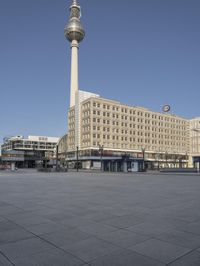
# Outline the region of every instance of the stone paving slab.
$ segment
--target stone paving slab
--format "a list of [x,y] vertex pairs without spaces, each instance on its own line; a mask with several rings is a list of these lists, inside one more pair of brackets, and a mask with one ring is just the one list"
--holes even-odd
[[149,239],[149,238],[150,237],[138,234],[129,231],[127,230],[122,229],[112,232],[110,232],[99,235],[98,234],[98,238],[102,239],[113,244],[122,248],[127,248],[134,245],[145,241]]
[[84,262],[81,260],[70,254],[58,249],[52,249],[54,250],[47,251],[24,258],[18,259],[13,260],[15,266],[83,266]]
[[88,262],[97,258],[103,256],[119,249],[118,247],[107,242],[96,238],[94,237],[92,237],[85,240],[81,241],[78,242],[78,243],[71,245],[66,246],[68,247],[61,247],[64,249],[74,255],[78,257],[86,262]]
[[135,225],[140,224],[145,221],[146,214],[138,213],[137,214],[125,215],[121,217],[114,218],[114,219],[105,220],[101,221],[105,224],[107,224],[115,227],[119,229],[127,228]]
[[169,264],[169,266],[195,266],[200,265],[200,253],[193,251],[195,252],[192,252],[184,256]]
[[187,248],[194,249],[198,248],[200,245],[200,235],[192,233],[182,231],[178,231],[174,230],[173,231],[165,232],[157,236],[157,239],[159,239],[163,241],[169,242],[176,245],[182,246]]
[[118,229],[115,227],[106,225],[99,223],[90,223],[86,225],[84,225],[79,227],[80,230],[86,233],[93,235],[98,235],[99,237],[99,235],[115,231]]
[[3,266],[13,266],[13,265],[4,255],[0,253],[0,265]]
[[23,229],[19,228],[14,228],[16,229],[8,230],[7,230],[0,232],[0,245],[2,245],[23,240],[34,237],[34,235],[30,233]]
[[0,232],[3,232],[15,229],[20,229],[20,226],[12,222],[13,221],[3,220],[5,221],[1,221],[0,224]]
[[183,225],[183,222],[179,228],[179,230],[186,232],[187,232],[199,235],[200,237],[200,219],[199,221],[193,222],[184,223]]
[[70,218],[59,221],[59,225],[60,224],[64,226],[74,228],[74,229],[80,227],[84,226],[88,226],[88,225],[96,223],[94,221],[90,219],[84,218],[81,216],[73,216],[73,218]]
[[132,247],[130,249],[143,255],[148,256],[154,259],[167,264],[184,255],[190,252],[191,250],[187,248],[184,248],[180,246],[169,243],[162,241],[154,239],[149,239],[151,240],[148,240],[139,244],[135,245]]
[[162,266],[166,265],[153,259],[134,252],[126,250],[122,250],[120,251],[114,252],[106,256],[104,256],[88,263],[92,266]]
[[46,234],[50,234],[56,232],[68,230],[68,228],[62,225],[55,222],[48,221],[48,222],[36,225],[24,226],[26,227],[24,227],[27,231],[39,236],[42,235]]
[[73,244],[86,239],[90,237],[90,235],[78,229],[64,229],[66,230],[61,230],[47,234],[42,234],[40,237],[46,241],[47,241],[58,247],[60,247]]
[[54,248],[55,247],[46,242],[36,237],[33,238],[27,239],[2,245],[0,245],[0,252],[2,252],[7,257],[11,260],[13,260],[17,258],[28,257],[35,254],[40,253],[43,251],[48,250],[50,250]]
[[156,222],[152,222],[146,221],[142,223],[126,228],[128,230],[139,234],[148,236],[153,238],[157,236],[158,235],[174,230],[175,230],[174,226],[167,222],[160,223],[158,219],[158,222],[159,226],[156,226]]

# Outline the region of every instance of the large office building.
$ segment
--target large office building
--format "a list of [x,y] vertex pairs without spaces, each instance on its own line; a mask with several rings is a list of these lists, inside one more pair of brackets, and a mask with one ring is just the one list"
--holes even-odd
[[103,98],[96,94],[91,93],[79,90],[78,79],[78,53],[79,43],[85,38],[85,31],[80,21],[81,15],[81,10],[76,0],[73,0],[70,9],[70,19],[65,28],[65,35],[71,44],[71,76],[70,99],[70,106],[68,114],[68,126],[67,149],[66,157],[69,162],[75,161],[77,156],[82,162],[84,167],[88,167],[99,166],[98,162],[101,161],[101,166],[106,170],[125,170],[133,168],[134,163],[141,168],[147,167],[152,168],[167,167],[185,167],[188,165],[190,152],[190,120],[167,113],[160,113],[151,111],[145,108],[125,105],[119,102]]
[[59,138],[55,137],[39,136],[29,136],[26,138],[22,136],[16,136],[12,137],[4,138],[4,142],[1,148],[2,158],[2,162],[6,165],[15,167],[20,168],[34,168],[38,164],[42,163],[45,161],[50,160],[54,157],[56,152],[56,148]]
[[[190,121],[181,117],[169,114],[165,114],[151,111],[145,108],[124,105],[118,102],[102,98],[96,96],[88,98],[80,103],[79,107],[81,111],[79,115],[79,137],[77,140],[76,127],[75,107],[71,107],[69,111],[68,122],[68,150],[69,158],[75,156],[76,149],[78,146],[80,157],[85,161],[90,160],[91,156],[91,161],[100,156],[100,149],[103,148],[103,152],[105,164],[105,169],[116,167],[120,168],[120,159],[126,155],[139,161],[143,156],[146,162],[146,167],[150,168],[161,167],[186,167],[188,163],[188,159],[190,148],[190,133],[189,129]],[[106,157],[110,157],[109,161]]]

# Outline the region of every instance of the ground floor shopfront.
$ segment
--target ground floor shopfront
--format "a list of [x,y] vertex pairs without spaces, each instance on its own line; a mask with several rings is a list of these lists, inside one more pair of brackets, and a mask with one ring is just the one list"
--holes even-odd
[[77,168],[77,167],[85,169],[101,169],[102,171],[123,172],[133,172],[151,170],[159,170],[163,168],[187,168],[188,166],[189,157],[187,154],[183,155],[171,154],[167,153],[150,153],[143,150],[140,152],[131,153],[127,153],[98,149],[100,150],[84,150],[82,151],[77,149],[75,152],[67,153],[64,161],[69,168]]
[[145,165],[143,159],[139,159],[128,157],[103,157],[105,156],[100,157],[96,156],[97,157],[83,157],[75,158],[68,159],[67,162],[68,168],[78,168],[90,170],[99,170],[111,172],[134,172],[145,171]]
[[51,159],[47,157],[45,153],[45,151],[28,151],[12,150],[8,150],[4,151],[3,149],[2,154],[2,165],[7,169],[11,169],[13,170],[17,168],[35,168],[39,166],[40,165],[44,166],[47,165],[50,160]]

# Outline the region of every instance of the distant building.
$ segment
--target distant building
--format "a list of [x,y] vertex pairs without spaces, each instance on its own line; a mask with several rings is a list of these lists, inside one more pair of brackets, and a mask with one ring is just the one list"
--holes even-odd
[[0,154],[0,170],[3,169],[4,169],[2,161],[2,158]]
[[3,163],[13,167],[21,168],[25,167],[26,168],[34,168],[37,164],[41,163],[45,160],[51,160],[55,154],[56,148],[59,138],[55,137],[37,136],[28,136],[28,138],[24,138],[23,136],[15,136],[13,137],[5,138],[3,143],[1,147],[2,159]]
[[60,138],[60,139],[58,143],[58,147],[57,152],[58,152],[57,157],[58,155],[59,164],[61,168],[67,168],[66,156],[68,149],[68,136],[67,134]]
[[58,153],[60,157],[61,158],[65,158],[66,154],[68,150],[68,144],[67,139],[68,141],[68,136],[67,134],[65,135],[59,139],[58,146]]
[[190,153],[192,154],[193,158],[193,162],[196,168],[200,169],[200,117],[197,118],[193,118],[195,119],[190,120]]

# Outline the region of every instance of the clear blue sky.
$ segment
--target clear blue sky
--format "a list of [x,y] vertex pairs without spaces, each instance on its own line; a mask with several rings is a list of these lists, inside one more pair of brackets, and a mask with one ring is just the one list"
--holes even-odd
[[[163,104],[171,104],[173,113],[190,118],[200,116],[200,9],[200,0],[194,0],[94,0],[78,0],[82,7],[82,19],[86,32],[86,37],[80,47],[80,70],[80,89],[98,93],[104,97],[119,100],[123,103],[133,105],[143,106],[156,111],[160,111]],[[40,135],[61,136],[67,131],[67,111],[69,102],[70,66],[70,47],[64,36],[64,26],[69,17],[68,7],[71,0],[1,0],[0,9],[0,143],[3,136],[20,134],[24,135],[33,134]]]

